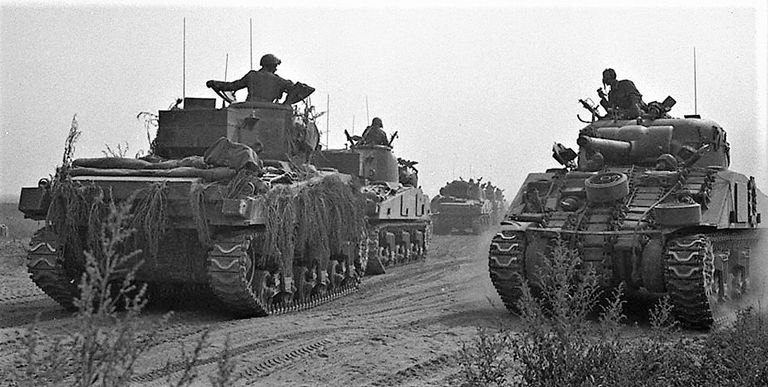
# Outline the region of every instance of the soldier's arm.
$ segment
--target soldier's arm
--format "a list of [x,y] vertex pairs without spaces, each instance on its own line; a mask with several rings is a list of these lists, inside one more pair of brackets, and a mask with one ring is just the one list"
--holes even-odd
[[247,81],[248,73],[242,78],[235,81],[229,82],[210,80],[206,82],[206,86],[217,90],[226,91],[236,91],[241,89],[247,87]]
[[287,92],[294,84],[293,82],[287,79],[280,78],[282,91]]

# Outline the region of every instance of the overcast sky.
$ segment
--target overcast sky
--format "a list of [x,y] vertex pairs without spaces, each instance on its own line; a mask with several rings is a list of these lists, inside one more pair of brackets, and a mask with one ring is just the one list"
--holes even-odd
[[[648,102],[672,95],[678,102],[671,113],[676,116],[697,112],[725,127],[732,147],[731,169],[755,176],[762,191],[768,191],[768,137],[766,125],[766,46],[766,1],[725,1],[701,6],[699,2],[651,1],[645,8],[611,7],[608,2],[592,3],[585,9],[556,4],[511,6],[500,3],[455,3],[449,8],[430,2],[407,8],[404,1],[388,7],[351,8],[351,3],[325,3],[312,9],[305,3],[270,3],[272,7],[204,8],[196,6],[151,7],[143,4],[103,5],[72,4],[56,7],[50,4],[0,1],[0,123],[0,197],[16,199],[21,186],[33,186],[61,163],[63,145],[72,117],[76,113],[83,134],[76,148],[75,157],[99,157],[107,144],[129,143],[131,154],[148,148],[144,127],[136,118],[137,112],[164,110],[183,93],[183,21],[186,17],[186,96],[215,97],[205,86],[206,79],[224,79],[225,59],[228,53],[228,80],[239,78],[250,69],[249,19],[253,20],[253,57],[257,69],[260,55],[271,52],[283,60],[277,74],[316,87],[312,102],[323,112],[330,98],[329,129],[324,116],[318,121],[321,131],[330,130],[330,147],[343,147],[343,129],[360,132],[374,115],[382,118],[387,133],[400,132],[393,145],[397,156],[418,161],[422,187],[432,196],[448,180],[481,176],[503,187],[511,197],[527,173],[557,166],[550,153],[553,141],[574,147],[578,130],[584,126],[575,115],[586,116],[577,99],[596,96],[603,68],[614,67],[620,79],[632,79]],[[694,106],[693,51],[696,47],[698,106]]]

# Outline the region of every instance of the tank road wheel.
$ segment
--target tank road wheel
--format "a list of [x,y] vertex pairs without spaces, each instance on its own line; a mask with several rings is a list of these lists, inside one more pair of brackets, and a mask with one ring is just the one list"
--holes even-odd
[[30,276],[34,283],[49,296],[68,311],[76,311],[78,307],[74,306],[74,300],[79,294],[78,285],[80,277],[68,273],[63,265],[64,259],[64,248],[58,245],[58,237],[49,226],[37,231],[30,240],[27,265]]
[[720,314],[722,308],[720,300],[724,293],[724,288],[721,276],[716,275],[714,264],[714,254],[711,241],[707,236],[700,234],[676,238],[668,241],[665,256],[667,267],[665,271],[666,286],[674,308],[673,312],[684,327],[695,329],[709,329]]
[[377,275],[385,273],[384,263],[382,261],[382,255],[383,249],[380,245],[379,240],[379,232],[378,228],[374,228],[367,233],[367,263],[365,266],[365,275]]
[[334,290],[341,287],[343,283],[344,279],[344,271],[343,264],[336,260],[330,259],[328,266],[328,280],[330,289]]
[[293,271],[294,285],[296,289],[295,292],[294,299],[300,302],[306,302],[310,300],[311,293],[315,284],[314,275],[310,276],[310,272],[307,267],[301,266],[295,266]]
[[351,266],[348,271],[348,277],[354,277],[356,282],[360,282],[366,273],[369,257],[368,255],[369,243],[366,231],[356,246],[355,251],[356,255],[351,260]]
[[501,230],[492,239],[489,251],[489,270],[490,278],[500,297],[505,306],[510,312],[517,313],[518,311],[517,303],[522,295],[521,288],[524,271],[524,256],[526,248],[526,243],[524,233],[520,231],[510,230]]
[[332,290],[329,281],[328,275],[328,271],[320,269],[319,263],[316,260],[311,271],[314,273],[316,280],[315,285],[312,290],[311,296],[320,298],[324,297]]
[[629,192],[629,185],[627,176],[623,173],[611,172],[606,172],[592,176],[585,181],[586,192],[588,201],[596,203],[610,202],[624,198]]

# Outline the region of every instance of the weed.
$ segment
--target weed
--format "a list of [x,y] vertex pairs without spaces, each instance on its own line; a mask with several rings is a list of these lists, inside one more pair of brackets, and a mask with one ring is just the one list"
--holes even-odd
[[[144,327],[139,315],[146,304],[146,286],[136,286],[135,274],[142,262],[137,260],[142,250],[135,250],[125,253],[135,232],[131,225],[132,200],[126,200],[118,204],[99,195],[92,204],[89,218],[104,217],[100,219],[89,219],[89,225],[98,228],[93,250],[84,252],[85,265],[79,285],[80,297],[74,301],[78,309],[74,317],[79,328],[77,332],[67,335],[52,336],[44,334],[35,326],[28,330],[22,341],[23,349],[19,355],[10,383],[23,386],[54,385],[64,384],[78,386],[128,386],[134,374],[136,360],[150,349],[153,337],[168,323],[170,312],[150,327]],[[216,377],[220,385],[227,385],[227,379],[233,374],[228,346],[218,359],[223,368]],[[198,376],[192,371],[197,361],[192,361],[189,370],[182,378],[179,385],[189,385]],[[193,353],[196,359],[206,341],[204,336]],[[148,333],[141,332],[148,329]]]
[[[764,313],[750,308],[740,311],[733,326],[712,332],[707,336],[690,336],[680,331],[672,315],[672,306],[668,298],[661,298],[650,312],[651,335],[640,337],[625,337],[622,333],[624,285],[619,285],[605,301],[598,286],[599,279],[592,270],[583,267],[577,251],[569,249],[563,241],[555,241],[550,255],[544,256],[535,285],[523,280],[518,305],[522,326],[519,333],[500,332],[493,335],[481,330],[473,342],[463,344],[458,357],[463,369],[464,385],[499,385],[513,381],[517,385],[540,386],[655,386],[660,385],[679,386],[702,385],[735,386],[768,386],[768,323]],[[587,317],[602,302],[597,322]]]

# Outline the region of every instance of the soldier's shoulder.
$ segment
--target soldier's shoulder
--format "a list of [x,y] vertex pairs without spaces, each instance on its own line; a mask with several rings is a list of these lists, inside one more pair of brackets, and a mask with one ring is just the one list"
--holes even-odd
[[617,83],[621,86],[626,87],[633,87],[633,88],[635,87],[634,82],[628,79],[623,79],[625,80],[621,80]]

